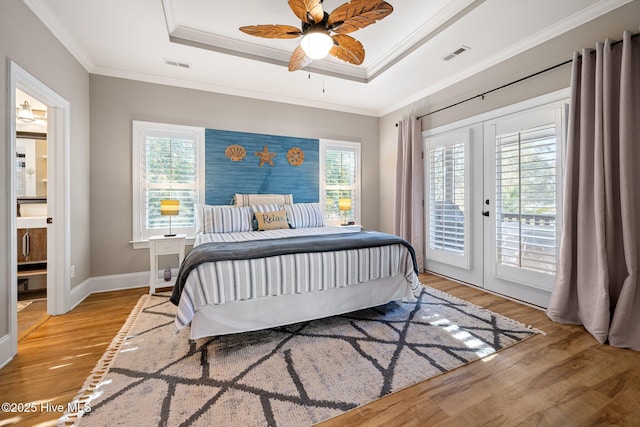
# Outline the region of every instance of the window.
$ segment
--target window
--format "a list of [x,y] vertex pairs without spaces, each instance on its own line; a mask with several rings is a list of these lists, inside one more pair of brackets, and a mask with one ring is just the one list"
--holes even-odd
[[556,169],[556,127],[554,123],[548,125],[513,133],[496,136],[496,263],[551,274],[556,274],[556,208],[557,204]]
[[[204,181],[201,177],[203,171],[200,162],[204,155],[204,129],[202,128],[156,123],[133,121],[133,241],[144,241],[153,236],[168,233],[170,225],[173,233],[185,234],[193,238],[195,230],[195,205],[200,203],[204,193]],[[180,213],[176,216],[160,216],[160,201],[164,199],[174,199],[180,202]]]
[[[359,224],[361,216],[361,203],[360,172],[361,168],[360,143],[328,140],[320,140],[320,201],[323,207],[325,216],[325,223],[332,225],[336,225],[352,221]],[[349,199],[351,202],[349,210],[340,210],[339,199]]]
[[433,137],[426,141],[425,169],[427,174],[428,205],[427,210],[427,257],[461,267],[468,268],[469,263],[468,238],[468,217],[466,213],[469,204],[468,179],[468,159],[466,153],[468,149],[469,139],[468,130],[451,132]]

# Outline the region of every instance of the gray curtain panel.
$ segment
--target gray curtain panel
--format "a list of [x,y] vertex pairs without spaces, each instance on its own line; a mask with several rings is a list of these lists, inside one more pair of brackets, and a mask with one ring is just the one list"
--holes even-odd
[[423,209],[424,187],[422,154],[422,139],[421,122],[412,115],[398,122],[398,145],[394,221],[394,233],[411,243],[415,250],[419,271],[424,271],[424,218]]
[[581,324],[601,343],[607,342],[614,346],[640,350],[640,287],[638,281],[638,270],[640,266],[640,39],[626,31],[620,44],[609,40],[574,55],[572,77],[564,192],[563,227],[556,281],[547,313],[552,320],[562,323]]

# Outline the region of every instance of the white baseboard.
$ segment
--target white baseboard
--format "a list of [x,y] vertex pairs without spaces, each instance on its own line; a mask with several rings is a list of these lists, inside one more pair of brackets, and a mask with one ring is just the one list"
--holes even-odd
[[8,333],[0,338],[0,369],[10,362],[13,358],[14,354],[12,354],[11,343],[11,337]]
[[138,272],[136,273],[131,273],[105,276],[91,277],[72,289],[70,293],[70,310],[74,308],[91,294],[143,287],[148,286],[149,272]]
[[[149,287],[149,272],[143,272],[91,277],[75,287],[70,291],[70,310],[74,308],[90,295],[94,293],[98,293],[145,287]],[[167,282],[161,282],[157,287],[174,285],[178,269],[174,268],[172,271],[172,280]],[[156,277],[161,278],[164,270],[159,270]]]

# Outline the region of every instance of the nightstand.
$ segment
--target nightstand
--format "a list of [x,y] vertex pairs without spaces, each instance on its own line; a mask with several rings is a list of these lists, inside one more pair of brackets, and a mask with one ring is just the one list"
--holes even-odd
[[356,224],[351,224],[349,225],[342,225],[343,228],[346,229],[354,231],[361,231],[362,229],[362,225]]
[[163,283],[169,284],[172,282],[166,282],[162,279],[158,279],[158,256],[163,255],[169,255],[173,254],[178,255],[178,266],[181,265],[185,255],[185,247],[186,235],[178,235],[169,237],[161,236],[153,236],[149,238],[150,270],[149,282],[150,294],[154,294],[157,285]]

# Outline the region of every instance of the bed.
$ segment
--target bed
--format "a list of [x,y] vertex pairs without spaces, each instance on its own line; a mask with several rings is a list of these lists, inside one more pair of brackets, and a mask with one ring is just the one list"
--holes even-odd
[[194,246],[181,265],[170,300],[178,307],[175,323],[176,333],[189,326],[191,339],[257,330],[321,318],[384,304],[396,300],[413,300],[421,290],[413,248],[404,240],[392,235],[378,232],[358,232],[338,226],[326,226],[318,203],[289,204],[268,204],[241,206],[197,206],[198,226]]

